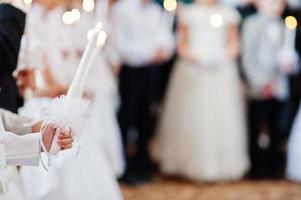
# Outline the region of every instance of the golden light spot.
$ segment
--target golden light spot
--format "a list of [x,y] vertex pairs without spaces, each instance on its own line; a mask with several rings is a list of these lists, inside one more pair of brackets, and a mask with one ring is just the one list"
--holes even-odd
[[296,28],[298,23],[297,22],[296,18],[292,16],[289,16],[285,18],[285,23],[287,28],[291,30],[295,29]]

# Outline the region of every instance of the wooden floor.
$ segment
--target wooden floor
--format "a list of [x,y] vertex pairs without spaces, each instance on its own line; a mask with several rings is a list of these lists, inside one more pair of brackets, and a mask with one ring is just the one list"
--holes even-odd
[[128,187],[123,185],[122,188],[125,200],[301,200],[301,184],[290,182],[285,180],[279,181],[252,181],[246,180],[238,182],[230,183],[206,184],[196,183],[174,178],[168,178],[156,177],[152,183],[137,187]]

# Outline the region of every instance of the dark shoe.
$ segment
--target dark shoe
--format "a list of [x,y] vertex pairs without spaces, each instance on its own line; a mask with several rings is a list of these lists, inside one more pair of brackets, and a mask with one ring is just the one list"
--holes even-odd
[[152,181],[152,176],[151,172],[141,172],[140,174],[139,172],[139,177],[142,182],[144,183],[148,183]]
[[137,186],[143,184],[143,182],[139,176],[135,174],[126,174],[120,179],[120,183],[121,182],[129,186]]

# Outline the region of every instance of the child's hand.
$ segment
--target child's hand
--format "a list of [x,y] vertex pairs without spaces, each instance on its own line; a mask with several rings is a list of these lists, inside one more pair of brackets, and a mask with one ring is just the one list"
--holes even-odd
[[28,68],[19,71],[14,74],[16,81],[17,79],[17,84],[19,92],[20,95],[23,96],[26,89],[29,88],[34,91],[36,89],[35,78],[35,72],[33,68]]
[[269,83],[268,84],[267,83],[263,89],[263,96],[268,99],[272,98],[274,95],[274,89],[273,84]]
[[[51,148],[57,129],[57,125],[53,123],[44,123],[42,126],[41,130],[42,140],[43,143],[47,152],[49,152]],[[73,137],[71,133],[71,130],[70,130],[67,132],[60,131],[59,133],[57,142],[61,150],[64,150],[72,148],[74,140],[73,141]]]

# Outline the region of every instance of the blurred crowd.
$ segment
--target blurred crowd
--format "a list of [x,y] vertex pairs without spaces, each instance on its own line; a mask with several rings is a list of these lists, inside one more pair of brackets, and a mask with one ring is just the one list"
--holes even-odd
[[[87,32],[100,22],[108,37],[106,43],[93,64],[85,91],[85,97],[91,100],[91,115],[82,140],[82,149],[78,157],[70,164],[70,154],[63,154],[53,173],[44,172],[42,168],[22,167],[20,173],[25,192],[29,199],[71,199],[63,194],[67,191],[75,195],[73,199],[101,199],[95,194],[102,193],[102,199],[121,199],[116,179],[129,185],[138,185],[151,181],[155,172],[182,177],[201,182],[214,182],[239,180],[245,177],[257,179],[277,179],[287,177],[293,180],[301,181],[301,117],[297,115],[301,94],[300,58],[301,54],[301,0],[196,0],[192,2],[171,0],[157,1],[145,0],[35,0],[30,4],[20,6],[27,14],[22,42],[15,38],[14,42],[21,43],[19,57],[9,57],[10,63],[0,63],[0,107],[34,119],[40,119],[42,110],[54,98],[66,93],[75,73],[87,43]],[[64,174],[63,178],[52,178],[58,173]],[[78,198],[83,195],[91,194],[90,198]],[[0,52],[5,52],[5,48],[0,47]],[[19,51],[17,44],[14,51]]]

